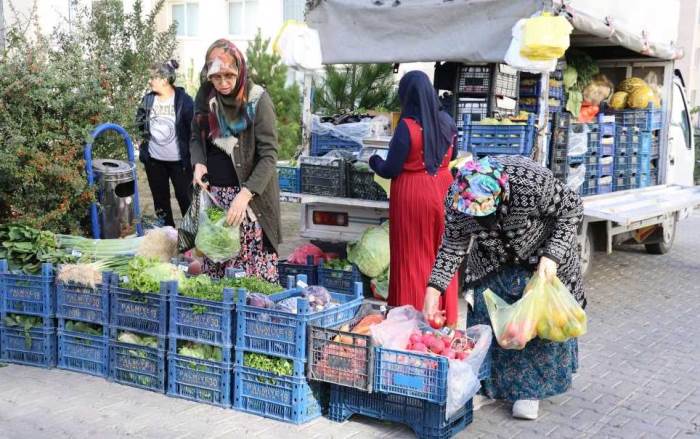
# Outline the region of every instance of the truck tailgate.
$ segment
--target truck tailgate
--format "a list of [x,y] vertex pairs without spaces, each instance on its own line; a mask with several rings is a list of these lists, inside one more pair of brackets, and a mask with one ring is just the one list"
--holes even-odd
[[686,187],[671,185],[661,185],[645,188],[592,196],[583,198],[584,206],[584,215],[595,219],[612,221],[618,224],[627,226],[640,221],[660,216],[688,208],[693,208],[700,205],[700,186]]

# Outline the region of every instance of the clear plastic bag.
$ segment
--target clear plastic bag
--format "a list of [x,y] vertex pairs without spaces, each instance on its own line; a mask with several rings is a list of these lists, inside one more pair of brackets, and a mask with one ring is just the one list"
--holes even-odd
[[573,126],[569,133],[569,138],[567,156],[571,157],[584,156],[588,151],[589,127],[584,124],[578,124]]
[[480,381],[478,378],[479,371],[489,351],[492,340],[492,333],[491,328],[487,325],[478,325],[467,328],[466,336],[475,341],[475,345],[467,359],[461,360],[453,359],[449,360],[446,412],[446,419],[449,419],[475,395],[480,388]]
[[567,178],[567,186],[576,191],[582,186],[585,181],[586,177],[586,165],[582,163],[578,165],[569,167],[569,174]]
[[221,214],[219,209],[213,204],[203,191],[200,191],[200,200],[199,223],[195,241],[196,248],[214,262],[221,262],[229,260],[236,256],[240,249],[240,227],[232,227],[226,224],[226,214],[225,210],[220,218],[212,219]]
[[363,146],[363,139],[368,137],[373,127],[373,123],[371,120],[367,121],[343,124],[335,125],[331,123],[321,123],[319,116],[313,116],[311,129],[312,133],[322,135],[330,134],[340,139],[356,142]]
[[543,309],[542,281],[534,275],[526,287],[522,297],[513,304],[509,304],[490,290],[484,291],[484,297],[494,333],[498,343],[503,349],[522,350],[537,334],[537,325]]
[[585,334],[587,330],[587,317],[585,312],[566,287],[559,279],[555,277],[551,281],[542,283],[544,308],[537,326],[537,333],[540,338],[558,342],[563,342],[569,339],[581,336]]
[[427,326],[422,313],[418,311],[410,305],[400,307],[394,308],[388,312],[386,320],[381,323],[371,327],[370,331],[373,341],[376,345],[390,349],[404,350],[409,343],[410,335],[421,326]]

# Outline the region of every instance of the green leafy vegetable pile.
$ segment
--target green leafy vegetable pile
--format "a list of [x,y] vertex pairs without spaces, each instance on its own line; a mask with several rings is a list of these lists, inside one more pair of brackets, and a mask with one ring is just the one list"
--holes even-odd
[[353,267],[351,263],[346,259],[332,259],[323,262],[323,268],[337,270],[352,271]]
[[70,320],[65,323],[65,327],[66,331],[76,332],[94,336],[102,336],[103,334],[102,326],[79,321],[72,321]]
[[167,281],[173,280],[181,282],[185,280],[184,273],[175,266],[171,264],[161,262],[157,259],[137,256],[130,260],[125,273],[127,279],[120,284],[121,287],[145,293],[156,293],[160,291],[160,282]]
[[206,275],[200,275],[184,279],[179,285],[179,294],[183,296],[218,302],[223,301],[223,292],[224,288],[232,288],[234,289],[243,288],[251,292],[255,292],[268,295],[283,291],[282,286],[254,277],[232,278],[225,278],[218,280],[212,279]]
[[212,346],[205,344],[186,342],[186,343],[178,347],[178,354],[196,359],[219,362],[223,361],[222,349],[219,347]]
[[41,263],[60,263],[71,262],[74,258],[58,248],[58,243],[55,235],[48,231],[41,231],[27,226],[14,224],[0,225],[0,259],[7,259],[11,270],[21,269],[26,274],[36,274],[41,272]]
[[224,211],[215,207],[210,207],[205,210],[206,215],[200,215],[200,222],[195,240],[196,248],[206,255],[207,257],[215,262],[222,262],[232,258],[240,251],[240,244],[239,227],[232,227],[227,224]]
[[594,76],[599,73],[599,67],[589,55],[579,50],[571,49],[566,54],[567,67],[565,71],[564,80],[567,96],[566,110],[576,117],[580,116],[579,115],[583,99],[583,89],[592,81]]
[[[257,353],[244,353],[244,366],[268,372],[278,376],[293,376],[293,364],[291,360],[281,358],[277,358]],[[261,382],[266,382],[270,384],[274,384],[276,380],[265,380],[262,376],[258,380]]]
[[6,327],[21,328],[24,330],[25,344],[26,349],[30,349],[32,344],[32,340],[30,332],[31,329],[37,327],[41,327],[43,323],[42,318],[40,317],[26,315],[12,314],[5,315],[4,323]]
[[[158,338],[155,336],[137,334],[132,332],[126,331],[120,331],[118,335],[117,339],[120,343],[124,343],[142,346],[152,348],[158,348]],[[145,358],[147,354],[141,351],[129,351],[130,353],[135,355],[139,357]]]

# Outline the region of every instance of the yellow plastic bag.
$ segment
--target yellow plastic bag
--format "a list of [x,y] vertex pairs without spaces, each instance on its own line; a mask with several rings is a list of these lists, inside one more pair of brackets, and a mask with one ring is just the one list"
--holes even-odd
[[544,308],[537,325],[537,334],[540,338],[558,342],[563,342],[569,339],[581,336],[585,334],[587,330],[587,317],[585,312],[568,290],[556,276],[552,281],[544,283],[542,292],[543,298]]
[[483,293],[495,337],[499,345],[504,349],[522,350],[528,342],[537,336],[537,326],[541,313],[544,308],[542,281],[535,276],[530,281],[526,287],[522,298],[510,305],[489,289]]
[[566,18],[562,16],[553,16],[547,12],[539,16],[527,19],[523,27],[523,38],[520,52],[521,56],[533,60],[543,61],[561,58],[570,45],[570,34],[573,28]]

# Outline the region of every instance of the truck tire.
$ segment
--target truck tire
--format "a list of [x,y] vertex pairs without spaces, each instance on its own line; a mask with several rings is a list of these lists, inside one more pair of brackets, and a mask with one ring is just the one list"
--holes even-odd
[[584,240],[582,244],[580,244],[580,257],[581,273],[582,277],[586,277],[591,271],[593,265],[594,249],[594,235],[593,228],[589,225],[587,228]]
[[671,249],[675,239],[677,223],[676,217],[674,216],[665,221],[662,226],[662,241],[657,243],[645,244],[645,249],[649,254],[660,255],[667,254]]

